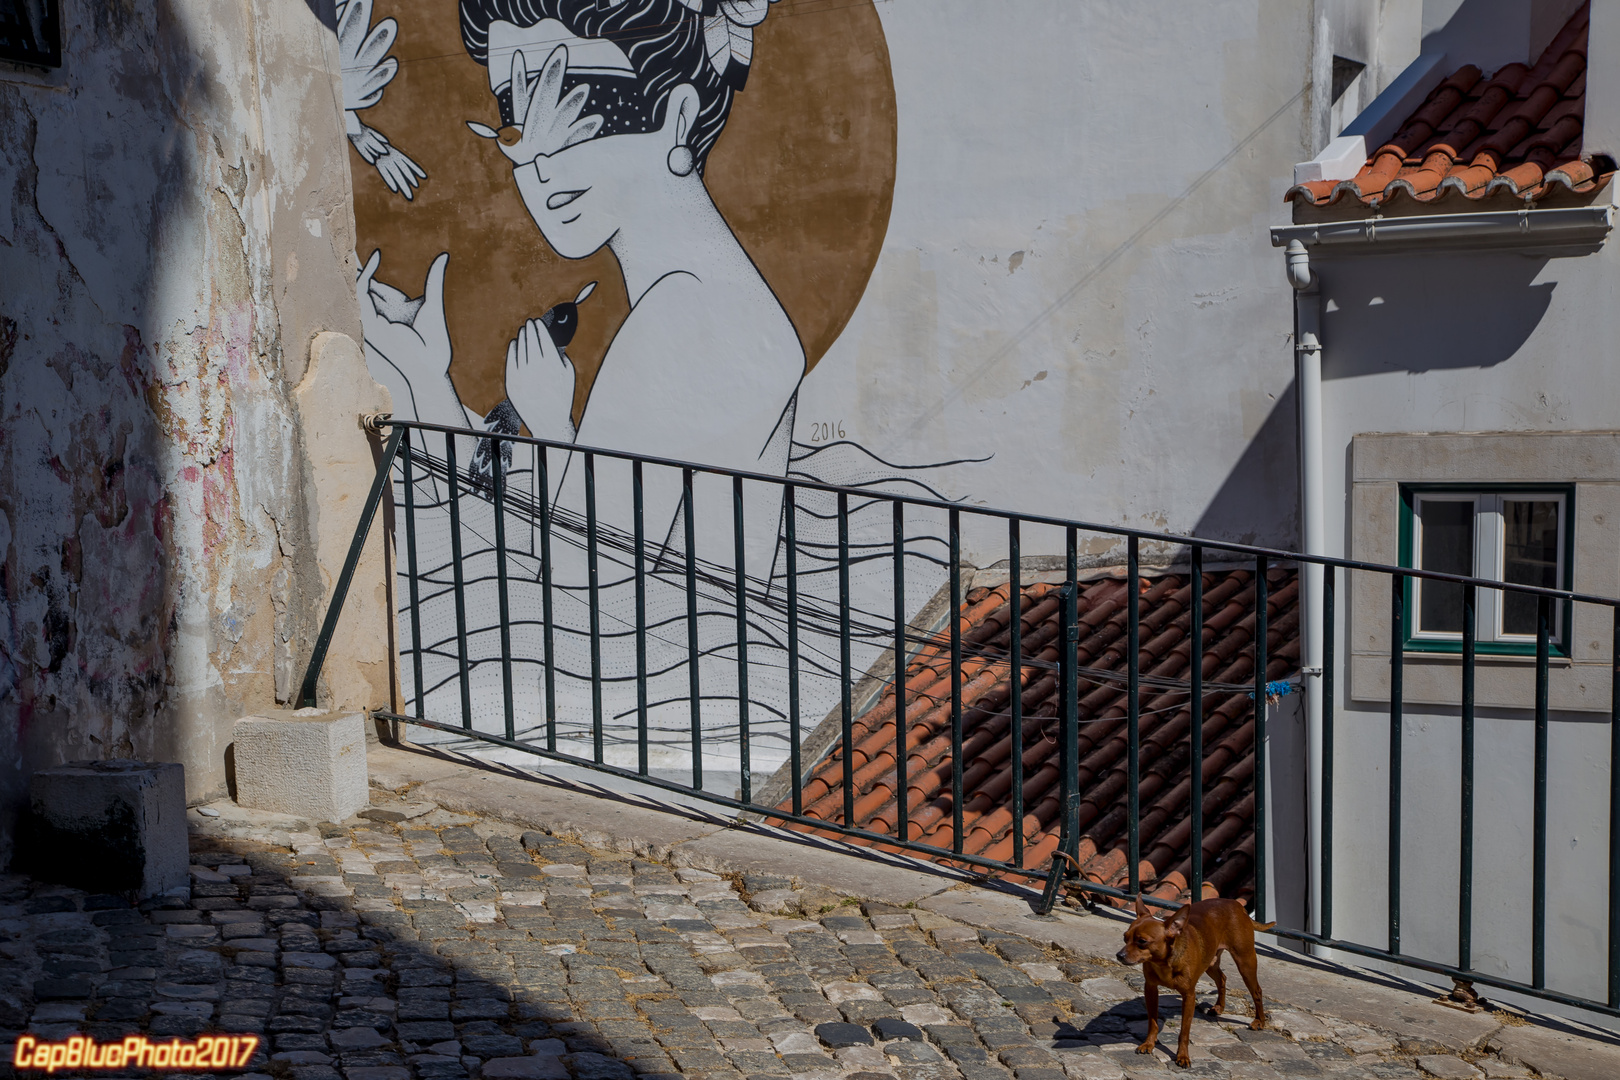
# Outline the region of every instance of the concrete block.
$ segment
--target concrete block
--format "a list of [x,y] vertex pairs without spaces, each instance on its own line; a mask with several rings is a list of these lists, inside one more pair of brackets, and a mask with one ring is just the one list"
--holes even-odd
[[184,770],[180,764],[121,760],[71,763],[34,772],[29,785],[30,807],[18,842],[17,868],[44,880],[100,892],[134,893],[140,899],[188,890],[189,865]]
[[368,806],[369,796],[366,756],[365,719],[362,713],[325,713],[310,708],[296,711],[280,711],[242,718],[233,726],[236,802],[244,807],[288,814],[312,821],[342,821]]

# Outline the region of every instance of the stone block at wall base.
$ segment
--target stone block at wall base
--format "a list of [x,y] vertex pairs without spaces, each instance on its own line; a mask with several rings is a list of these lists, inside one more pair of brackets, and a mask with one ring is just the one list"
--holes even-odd
[[134,893],[138,898],[187,894],[189,865],[184,769],[180,764],[125,761],[76,762],[34,772],[29,784],[30,807],[19,831],[14,868],[46,881],[99,892]]
[[237,803],[244,807],[286,813],[313,821],[342,821],[368,806],[369,797],[365,747],[365,716],[360,713],[325,713],[312,709],[268,713],[239,719],[234,726],[233,760]]

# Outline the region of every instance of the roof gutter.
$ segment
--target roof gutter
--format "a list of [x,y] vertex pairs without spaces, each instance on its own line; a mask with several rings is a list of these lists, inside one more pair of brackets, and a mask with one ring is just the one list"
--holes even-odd
[[1601,245],[1613,228],[1614,207],[1610,205],[1585,206],[1403,217],[1383,217],[1271,227],[1271,245],[1286,248],[1294,241],[1323,255],[1377,254],[1399,249],[1421,249],[1427,251],[1498,249],[1503,250],[1591,250]]

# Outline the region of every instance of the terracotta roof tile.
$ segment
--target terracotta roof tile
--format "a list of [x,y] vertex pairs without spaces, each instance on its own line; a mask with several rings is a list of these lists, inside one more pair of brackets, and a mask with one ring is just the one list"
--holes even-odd
[[[1252,570],[1204,573],[1204,799],[1206,895],[1249,895],[1253,850],[1253,748],[1254,582]],[[1188,664],[1190,584],[1184,573],[1140,579],[1140,765],[1141,879],[1154,895],[1173,900],[1187,891],[1190,871]],[[1128,880],[1125,831],[1126,663],[1127,582],[1115,577],[1082,584],[1078,600],[1080,869],[1086,879],[1117,886]],[[963,645],[961,668],[964,852],[1010,862],[1013,856],[1009,586],[970,590],[958,613]],[[1062,794],[1058,752],[1060,607],[1058,585],[1032,584],[1022,588],[1022,669],[1025,867],[1048,866],[1058,843]],[[926,643],[905,670],[909,839],[948,849],[953,845],[950,644],[947,629]],[[895,699],[892,689],[853,724],[854,825],[894,836],[899,825],[894,726]],[[1298,670],[1297,578],[1292,570],[1274,569],[1268,574],[1268,681],[1287,679]],[[801,792],[806,815],[832,822],[842,821],[844,753],[842,742],[812,771]]]
[[1458,198],[1474,202],[1498,195],[1528,203],[1551,194],[1588,195],[1602,188],[1612,176],[1616,165],[1608,156],[1583,156],[1582,142],[1589,5],[1583,5],[1531,66],[1513,63],[1486,77],[1476,65],[1466,65],[1447,77],[1405,122],[1389,142],[1377,148],[1354,179],[1338,181],[1324,180],[1296,184],[1284,196],[1297,206],[1381,209],[1397,209],[1410,202],[1414,209],[1454,209],[1446,204]]

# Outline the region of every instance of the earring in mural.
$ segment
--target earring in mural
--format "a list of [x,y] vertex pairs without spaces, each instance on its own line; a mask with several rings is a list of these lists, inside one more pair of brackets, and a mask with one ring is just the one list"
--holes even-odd
[[684,117],[677,120],[677,145],[670,150],[667,161],[670,172],[677,176],[689,176],[695,168],[695,156],[686,142],[686,126]]

